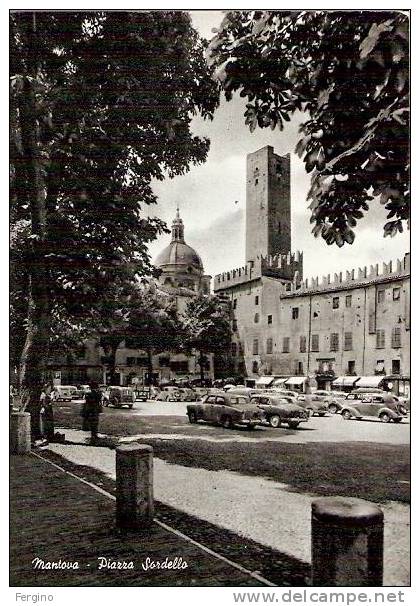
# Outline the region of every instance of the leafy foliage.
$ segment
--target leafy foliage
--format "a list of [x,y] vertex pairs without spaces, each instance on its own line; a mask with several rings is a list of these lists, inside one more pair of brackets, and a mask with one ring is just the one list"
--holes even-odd
[[[15,303],[22,296],[20,303],[31,298],[27,285],[36,286],[35,268],[44,266],[48,277],[49,342],[65,327],[81,333],[101,324],[101,315],[111,308],[115,297],[143,276],[154,274],[147,246],[165,227],[164,222],[150,216],[148,207],[157,201],[150,182],[185,173],[190,165],[204,162],[210,141],[193,136],[189,123],[196,112],[209,119],[218,102],[217,86],[210,78],[204,55],[204,44],[192,27],[188,13],[177,11],[137,12],[15,12],[11,14],[11,163],[12,225],[26,225],[25,237],[18,240],[23,246],[12,258],[19,281],[12,296],[17,316],[12,321],[12,342],[21,317],[29,314]],[[35,156],[29,159],[24,143],[29,133],[36,133]],[[35,197],[31,169],[35,169],[39,178]],[[33,98],[33,106],[25,107],[28,98]],[[20,333],[16,342],[21,347]]]
[[230,318],[229,311],[226,306],[215,296],[205,296],[201,295],[192,299],[188,303],[185,310],[183,323],[185,334],[185,347],[188,349],[195,349],[200,353],[199,360],[201,371],[201,379],[203,379],[203,371],[206,360],[205,353],[213,353],[223,355],[230,347],[231,337]]
[[98,325],[99,344],[104,348],[107,355],[111,378],[114,383],[116,350],[123,345],[129,348],[145,350],[148,354],[150,377],[152,370],[152,355],[163,351],[180,349],[183,332],[182,326],[177,316],[176,307],[172,301],[158,296],[153,285],[144,284],[119,293],[119,296],[112,300],[103,300],[102,305],[106,307],[99,312],[97,321]]
[[231,11],[226,14],[217,34],[208,45],[207,56],[215,77],[221,84],[228,100],[235,90],[248,99],[244,120],[252,132],[257,127],[283,128],[294,112],[305,112],[300,129],[302,136],[295,151],[303,158],[307,172],[312,173],[312,182],[308,197],[311,202],[313,234],[322,236],[328,244],[351,244],[355,236],[353,229],[369,208],[369,203],[376,197],[385,205],[389,220],[384,227],[384,235],[393,235],[402,230],[409,217],[408,131],[409,125],[409,43],[408,18],[403,12],[338,11]]

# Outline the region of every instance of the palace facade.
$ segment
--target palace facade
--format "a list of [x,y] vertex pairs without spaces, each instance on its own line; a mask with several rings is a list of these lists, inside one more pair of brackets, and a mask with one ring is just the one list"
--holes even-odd
[[290,156],[280,157],[268,146],[247,156],[246,247],[246,262],[244,266],[214,276],[214,292],[228,297],[231,303],[233,333],[232,352],[236,373],[257,381],[263,375],[294,376],[297,384],[300,377],[309,377],[317,388],[329,388],[333,385],[351,383],[358,377],[370,377],[370,383],[378,383],[385,375],[406,381],[410,374],[410,257],[407,253],[402,260],[347,271],[303,281],[303,252],[291,253],[290,192]]

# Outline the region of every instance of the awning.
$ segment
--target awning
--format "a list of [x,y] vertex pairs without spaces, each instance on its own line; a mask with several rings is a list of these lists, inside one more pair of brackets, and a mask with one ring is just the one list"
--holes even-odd
[[346,387],[353,386],[355,382],[361,378],[362,377],[354,376],[342,376],[335,379],[332,383],[332,387]]
[[269,386],[274,381],[274,377],[272,376],[262,376],[255,382],[256,387],[263,386]]
[[382,375],[374,375],[376,376],[371,376],[361,377],[357,382],[355,386],[357,388],[361,387],[365,388],[377,388],[379,384],[380,383],[384,380],[384,376]]
[[279,378],[274,381],[273,386],[273,387],[276,386],[276,387],[284,385],[287,379],[287,377],[283,378]]
[[306,379],[306,377],[299,376],[297,377],[292,377],[288,378],[285,382],[285,385],[300,385],[304,383]]

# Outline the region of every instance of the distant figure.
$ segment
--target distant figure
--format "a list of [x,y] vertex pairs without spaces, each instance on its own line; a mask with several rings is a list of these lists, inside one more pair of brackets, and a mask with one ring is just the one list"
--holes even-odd
[[97,440],[98,434],[99,415],[102,411],[102,393],[99,388],[99,384],[92,380],[89,385],[90,391],[86,392],[85,397],[85,401],[82,408],[83,424],[83,429],[91,432],[91,442],[93,443]]
[[43,437],[49,441],[52,441],[54,438],[54,424],[53,405],[52,407],[53,399],[52,397],[53,387],[51,383],[45,384],[41,393],[40,400],[41,409],[40,413],[41,429],[41,433]]

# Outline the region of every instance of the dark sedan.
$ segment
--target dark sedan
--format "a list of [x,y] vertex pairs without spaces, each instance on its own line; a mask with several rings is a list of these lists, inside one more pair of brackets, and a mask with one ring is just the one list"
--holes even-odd
[[190,423],[195,423],[200,420],[206,421],[219,424],[226,428],[232,428],[236,425],[245,425],[251,428],[261,424],[264,420],[264,412],[257,406],[249,401],[249,397],[243,395],[231,394],[221,392],[207,395],[201,402],[187,405],[187,413]]
[[275,428],[279,427],[282,423],[287,424],[289,428],[294,429],[298,427],[300,423],[308,421],[308,414],[302,407],[284,398],[282,398],[274,395],[264,394],[262,395],[251,397],[251,403],[257,404],[264,412],[266,421],[273,427]]

